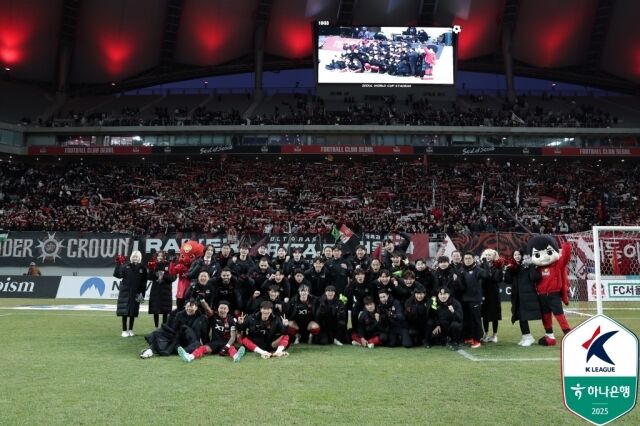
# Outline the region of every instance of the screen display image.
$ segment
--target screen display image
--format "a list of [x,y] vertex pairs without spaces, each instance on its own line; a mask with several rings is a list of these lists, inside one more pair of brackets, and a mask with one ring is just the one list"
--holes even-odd
[[371,85],[405,84],[416,85],[454,85],[454,52],[452,27],[374,27],[368,26],[352,27],[319,25],[316,32],[317,42],[317,84],[360,84],[364,86]]

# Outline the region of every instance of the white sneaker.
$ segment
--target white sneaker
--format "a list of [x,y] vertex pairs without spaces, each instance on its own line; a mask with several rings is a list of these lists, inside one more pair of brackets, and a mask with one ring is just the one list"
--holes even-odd
[[521,345],[521,346],[526,347],[528,347],[535,343],[535,338],[533,338],[533,336],[529,334],[530,335],[527,335]]
[[129,335],[128,331],[122,331],[121,336],[122,337],[129,337]]
[[269,359],[272,355],[271,353],[263,350],[260,352],[258,352],[262,359]]
[[338,340],[339,339],[334,339],[333,344],[339,346],[343,346],[343,343]]
[[135,335],[132,330],[128,330],[128,336],[130,337],[134,337]]
[[367,346],[369,349],[372,349],[376,346],[372,343],[368,343]]
[[482,343],[486,343],[490,341],[490,337],[489,336],[485,334],[480,340]]
[[296,345],[300,343],[300,336],[298,333],[295,337],[295,339],[293,344]]
[[520,340],[517,344],[519,346],[523,346],[524,341],[525,343],[526,337],[523,335]]
[[353,346],[361,346],[361,343],[355,340],[351,340],[353,341],[351,342]]
[[313,343],[313,334],[311,333],[309,333],[308,340],[309,341],[306,343],[311,344]]
[[497,335],[493,335],[487,338],[487,342],[498,343],[498,337]]
[[152,357],[154,355],[153,351],[149,348],[145,350],[140,354],[140,358],[145,359]]

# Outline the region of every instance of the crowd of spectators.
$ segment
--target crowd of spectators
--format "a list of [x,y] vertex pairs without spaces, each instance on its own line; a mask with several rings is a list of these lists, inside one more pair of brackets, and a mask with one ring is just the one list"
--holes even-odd
[[[76,127],[95,126],[102,127],[131,126],[178,126],[201,125],[239,125],[245,123],[239,111],[234,109],[223,111],[210,111],[203,107],[197,107],[190,112],[185,106],[171,109],[165,107],[155,107],[151,115],[142,115],[139,108],[126,107],[115,113],[102,112],[87,114],[83,112],[71,111],[64,115],[58,116],[45,121],[38,120],[37,125],[45,127]],[[29,125],[31,120],[22,119],[22,125]]]
[[392,125],[454,126],[537,127],[578,127],[601,128],[611,127],[619,121],[609,113],[591,105],[574,103],[567,111],[554,110],[551,103],[549,107],[530,104],[524,96],[515,102],[504,102],[500,108],[492,108],[474,98],[469,102],[458,102],[445,106],[430,105],[428,98],[409,96],[401,100],[391,96],[379,97],[359,101],[348,95],[339,108],[317,96],[297,95],[294,99],[262,109],[251,117],[243,117],[241,112],[233,109],[211,110],[202,106],[191,109],[184,107],[171,108],[157,107],[152,114],[143,115],[138,108],[124,108],[119,111],[87,114],[75,111],[45,121],[39,120],[36,125],[50,127],[81,126],[161,126],[204,125],[243,125],[249,123],[255,125],[361,125],[371,124]]
[[554,233],[586,231],[593,225],[638,225],[640,208],[640,166],[631,162],[602,163],[595,161],[528,161],[519,163],[500,161],[472,162],[453,160],[425,165],[421,161],[386,158],[374,161],[304,160],[264,156],[258,159],[230,157],[207,162],[154,163],[150,162],[123,163],[113,162],[35,165],[27,161],[7,163],[0,169],[0,229],[19,230],[130,232],[138,235],[177,231],[257,233],[329,233],[334,225],[345,224],[356,232],[382,232],[397,231],[458,234],[467,232],[524,231]]

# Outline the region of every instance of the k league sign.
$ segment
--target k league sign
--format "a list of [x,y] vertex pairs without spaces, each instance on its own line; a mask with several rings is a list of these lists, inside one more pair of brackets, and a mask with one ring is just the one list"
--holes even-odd
[[562,340],[562,370],[564,403],[570,411],[593,424],[604,425],[620,417],[633,409],[636,404],[638,372],[638,339],[633,333],[615,321],[603,315],[598,315],[580,324]]

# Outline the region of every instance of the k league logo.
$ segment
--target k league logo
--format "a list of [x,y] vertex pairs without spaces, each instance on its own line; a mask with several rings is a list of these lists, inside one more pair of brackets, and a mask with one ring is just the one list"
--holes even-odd
[[605,349],[604,344],[620,330],[611,331],[604,334],[600,335],[601,330],[601,326],[598,326],[590,339],[582,344],[582,348],[583,347],[588,350],[587,354],[586,363],[594,356],[607,363],[612,365],[616,365],[611,359],[611,358]]
[[638,340],[635,334],[616,321],[603,315],[597,315],[580,324],[564,337],[562,344],[562,379],[564,403],[568,410],[593,424],[604,425],[631,411],[635,405],[637,393],[638,363]]

